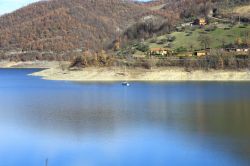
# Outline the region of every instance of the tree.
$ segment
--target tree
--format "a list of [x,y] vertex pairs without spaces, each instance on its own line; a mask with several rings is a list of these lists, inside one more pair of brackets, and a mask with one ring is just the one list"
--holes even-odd
[[145,43],[138,43],[136,49],[142,52],[147,52],[149,50],[149,46],[144,44]]
[[201,48],[202,46],[204,50],[205,49],[210,48],[211,42],[211,37],[207,35],[201,35],[198,37],[198,41],[200,42]]

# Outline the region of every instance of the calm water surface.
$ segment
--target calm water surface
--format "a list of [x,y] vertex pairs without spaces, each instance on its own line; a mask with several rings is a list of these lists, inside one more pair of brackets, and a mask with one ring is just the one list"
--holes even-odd
[[120,83],[78,83],[59,81],[48,81],[35,77],[27,76],[37,69],[0,69],[0,166],[45,166],[46,159],[48,159],[48,166],[97,166],[101,165],[134,166],[198,165],[211,166],[250,165],[250,82],[238,83],[193,82],[185,83],[132,83],[132,87],[122,87]]

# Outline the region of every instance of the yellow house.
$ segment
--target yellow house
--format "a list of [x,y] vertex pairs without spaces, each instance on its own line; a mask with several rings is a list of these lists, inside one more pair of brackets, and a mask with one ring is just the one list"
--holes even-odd
[[207,54],[207,52],[205,51],[196,51],[195,54],[198,58],[199,57],[206,56]]
[[198,25],[203,26],[207,25],[207,20],[204,18],[198,18],[200,19],[195,19],[193,23],[191,24],[194,25]]
[[249,51],[249,49],[247,48],[244,48],[240,49],[236,49],[236,54],[241,55],[248,55]]
[[171,54],[174,52],[170,49],[166,48],[151,48],[149,51],[149,55],[159,55],[166,56]]
[[206,19],[204,18],[200,18],[199,21],[199,25],[202,26],[206,25],[207,23]]

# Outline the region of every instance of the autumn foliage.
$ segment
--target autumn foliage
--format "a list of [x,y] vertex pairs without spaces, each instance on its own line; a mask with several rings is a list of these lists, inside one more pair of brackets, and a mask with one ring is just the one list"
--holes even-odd
[[9,14],[0,17],[0,50],[14,50],[18,49],[22,51],[46,51],[61,52],[86,48],[96,50],[101,50],[107,43],[111,41],[125,29],[128,24],[135,22],[136,15],[141,15],[145,10],[143,7],[131,2],[129,2],[118,0],[54,0],[50,1],[42,1],[28,6]]

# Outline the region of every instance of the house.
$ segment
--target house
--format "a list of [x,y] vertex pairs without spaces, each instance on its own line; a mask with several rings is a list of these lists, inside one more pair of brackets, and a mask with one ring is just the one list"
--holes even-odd
[[196,55],[198,57],[206,56],[207,55],[207,51],[203,50],[204,51],[197,51],[193,54]]
[[199,25],[202,26],[206,25],[207,23],[206,19],[204,18],[200,18],[199,21]]
[[237,49],[236,50],[236,54],[239,55],[248,55],[250,50],[249,48],[239,48]]
[[246,53],[250,51],[250,49],[248,48],[226,48],[225,51],[230,52],[244,53]]
[[156,55],[167,56],[172,54],[173,52],[171,49],[167,48],[151,48],[148,53],[148,54],[152,56],[152,55]]
[[249,52],[250,50],[249,48],[246,48],[242,50],[245,52]]
[[240,48],[236,49],[236,52],[248,52],[250,50],[247,48]]
[[192,25],[196,25],[203,26],[207,25],[207,20],[204,18],[198,18],[200,19],[195,19],[193,23],[192,24]]

